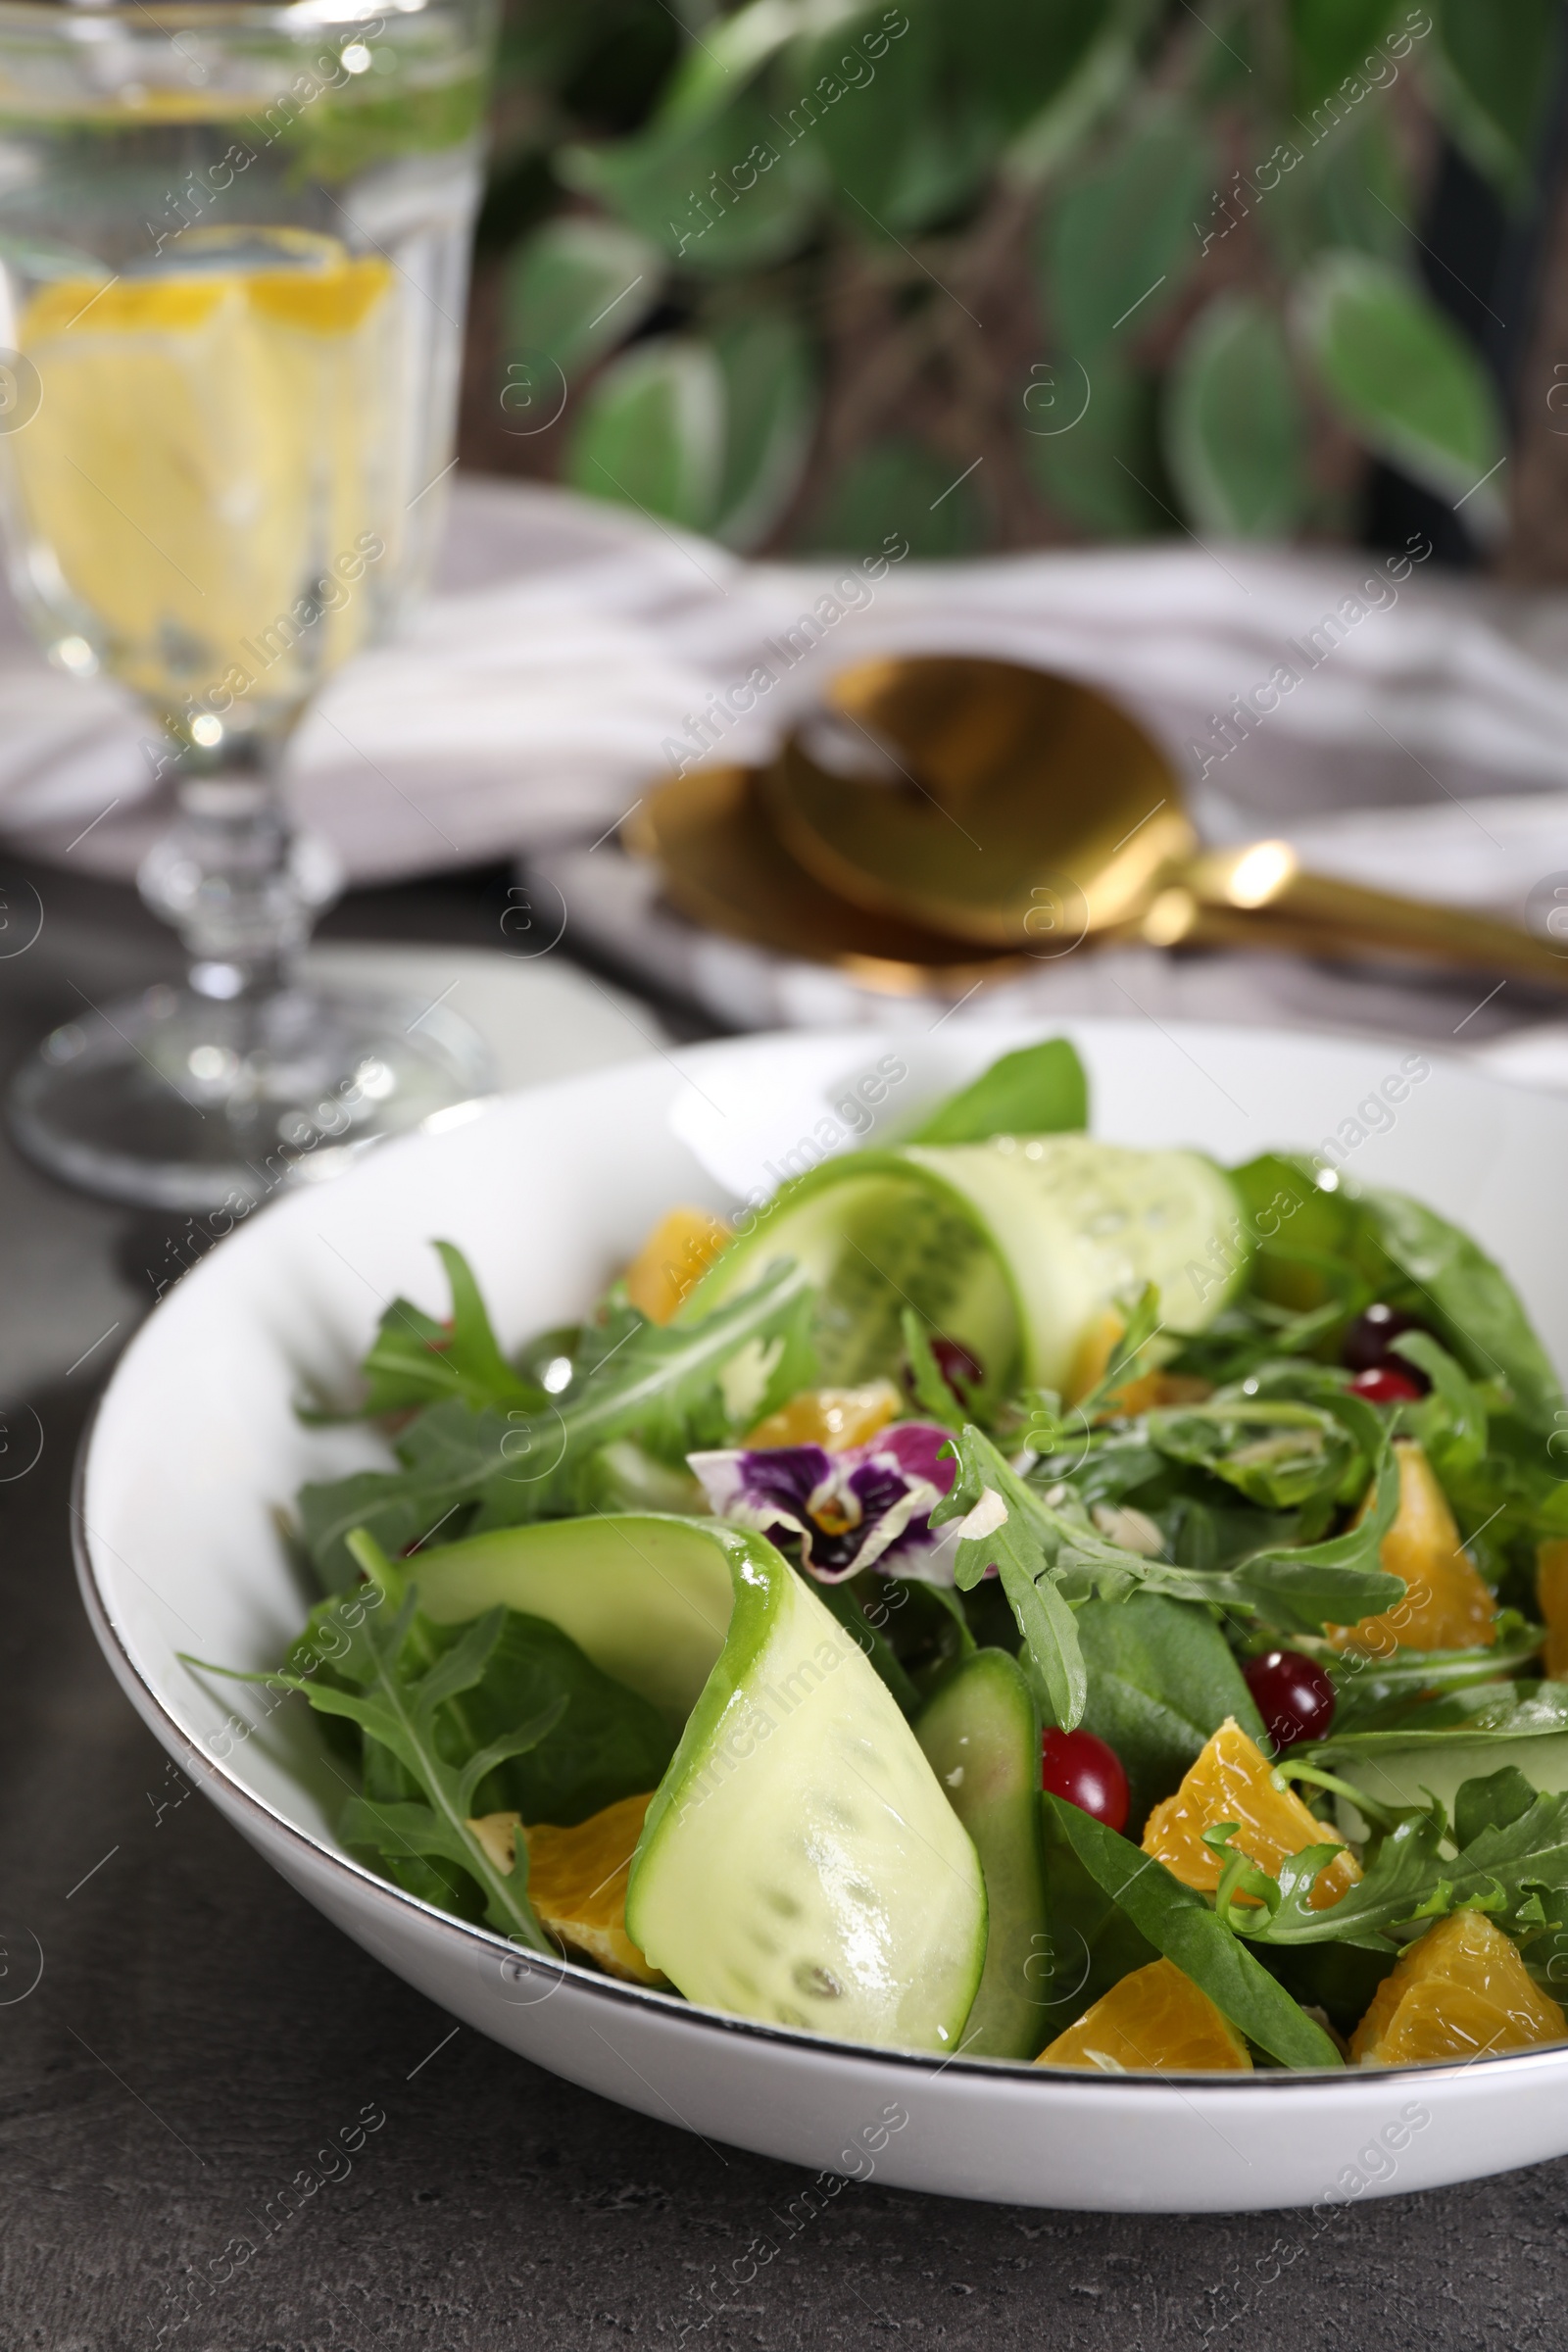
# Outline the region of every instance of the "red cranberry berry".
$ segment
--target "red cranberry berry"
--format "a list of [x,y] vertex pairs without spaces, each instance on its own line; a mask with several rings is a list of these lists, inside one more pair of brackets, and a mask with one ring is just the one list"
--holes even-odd
[[1314,1660],[1298,1651],[1279,1648],[1248,1662],[1243,1675],[1276,1749],[1285,1749],[1301,1740],[1321,1739],[1330,1732],[1336,1708],[1336,1695],[1329,1676]]
[[1122,1831],[1129,1813],[1129,1791],[1126,1773],[1113,1748],[1083,1729],[1069,1732],[1047,1728],[1042,1740],[1042,1787],[1047,1792],[1070,1802],[1114,1831]]
[[1349,1385],[1350,1393],[1376,1404],[1390,1405],[1418,1400],[1424,1392],[1417,1384],[1418,1378],[1416,1366],[1396,1369],[1392,1365],[1378,1366],[1356,1374]]
[[1354,1373],[1383,1369],[1397,1369],[1401,1376],[1417,1384],[1417,1394],[1426,1394],[1431,1385],[1426,1375],[1394,1351],[1393,1342],[1404,1333],[1427,1328],[1417,1318],[1383,1301],[1373,1302],[1346,1331],[1341,1349],[1342,1362]]

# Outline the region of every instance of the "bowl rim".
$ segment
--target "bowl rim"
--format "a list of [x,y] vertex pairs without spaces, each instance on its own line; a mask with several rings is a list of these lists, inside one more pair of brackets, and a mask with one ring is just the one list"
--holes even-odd
[[[193,1761],[199,1783],[221,1783],[227,1807],[253,1815],[269,1835],[347,1879],[374,1903],[419,1917],[464,1948],[518,1958],[521,1948],[481,1924],[466,1921],[406,1890],[288,1818],[207,1751],[178,1721],[122,1638],[102,1591],[84,1507],[91,1451],[101,1412],[125,1361],[122,1355],[90,1408],[75,1447],[69,1501],[73,1562],[88,1622],[123,1691],[132,1686],[142,1695],[138,1710],[166,1746],[174,1745]],[[929,2079],[954,2071],[970,2080],[1077,2085],[1091,2079],[1082,2068],[1043,2068],[1039,2061],[965,2057],[961,2044],[949,2055],[851,2040],[731,2014],[653,1986],[635,1985],[564,1956],[547,1964],[573,1988],[635,2015],[651,2010],[695,2034],[713,2030],[819,2058],[840,2057],[908,2070]],[[1409,2062],[1373,2068],[1255,2069],[1250,2072],[1154,2072],[1093,2076],[1102,2089],[1144,2092],[1164,2082],[1215,2096],[1254,2096],[1287,2088],[1315,2089],[1339,2082],[1491,2080],[1503,2069],[1568,2065],[1567,2040],[1451,2061]],[[1319,1045],[1408,1043],[1392,1035],[1177,1020],[1172,1027]],[[789,1040],[853,1034],[839,1023],[807,1029],[770,1030],[684,1043],[662,1057],[682,1075],[685,1057],[710,1047],[729,1051]],[[540,1092],[612,1076],[620,1064],[489,1097],[479,1107],[486,1113]],[[1530,1097],[1540,1092],[1437,1049],[1437,1056],[1470,1079]],[[1121,1015],[1074,1014],[1066,1018],[1067,1033],[1122,1026]],[[401,1155],[437,1137],[418,1130],[392,1138],[371,1156],[377,1162],[389,1147]],[[171,1292],[158,1298],[130,1345],[145,1331]],[[202,1278],[211,1251],[181,1281]],[[1014,1031],[1018,1020],[973,1024]],[[360,1170],[350,1167],[333,1184],[353,1183]],[[867,1024],[864,1035],[879,1035],[885,1024]],[[478,1130],[489,1123],[482,1118],[464,1123]]]

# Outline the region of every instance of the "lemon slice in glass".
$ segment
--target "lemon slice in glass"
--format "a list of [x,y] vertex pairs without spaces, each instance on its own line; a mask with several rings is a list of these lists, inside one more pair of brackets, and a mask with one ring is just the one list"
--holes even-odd
[[364,639],[373,605],[363,583],[365,559],[386,506],[371,455],[384,441],[378,414],[390,375],[391,266],[377,256],[352,257],[336,239],[296,231],[251,230],[182,238],[177,269],[103,281],[65,277],[37,289],[23,316],[20,345],[39,372],[40,410],[13,448],[32,571],[51,604],[67,598],[82,612],[82,632],[125,682],[172,711],[221,688],[249,697],[258,719],[298,703]]

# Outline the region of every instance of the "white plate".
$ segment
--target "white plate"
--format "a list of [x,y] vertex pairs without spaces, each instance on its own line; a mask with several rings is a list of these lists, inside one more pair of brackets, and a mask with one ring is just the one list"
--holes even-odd
[[[93,1430],[81,1479],[80,1580],[97,1636],[131,1700],[175,1759],[289,1882],[386,1965],[471,2026],[555,2072],[657,2118],[796,2163],[945,2193],[1051,2206],[1183,2212],[1300,2205],[1451,2182],[1568,2152],[1568,2047],[1450,2067],[1326,2076],[1159,2079],[1045,2076],[1029,2068],[868,2050],[727,2018],[569,1966],[542,1966],[387,1886],[338,1851],[329,1827],[345,1792],[304,1709],[254,1687],[199,1681],[176,1653],[253,1667],[277,1661],[309,1604],[284,1558],[271,1516],[302,1481],[382,1458],[367,1432],[303,1428],[290,1408],[303,1377],[345,1393],[384,1302],[400,1290],[437,1313],[445,1306],[428,1236],[454,1239],[472,1260],[509,1347],[539,1327],[575,1317],[665,1207],[687,1198],[725,1207],[874,1116],[877,1141],[895,1137],[920,1106],[1033,1032],[957,1024],[929,1034],[857,1032],[745,1039],[585,1076],[493,1102],[467,1126],[386,1146],[335,1184],[267,1208],[168,1295],[116,1370]],[[1518,1281],[1555,1360],[1568,1361],[1568,1239],[1561,1212],[1568,1104],[1428,1060],[1392,1111],[1378,1091],[1406,1061],[1400,1046],[1138,1022],[1068,1024],[1093,1072],[1096,1132],[1134,1145],[1196,1143],[1232,1161],[1276,1144],[1313,1149],[1338,1134],[1355,1176],[1414,1191],[1472,1230]],[[872,1113],[851,1085],[882,1061],[884,1098]]]

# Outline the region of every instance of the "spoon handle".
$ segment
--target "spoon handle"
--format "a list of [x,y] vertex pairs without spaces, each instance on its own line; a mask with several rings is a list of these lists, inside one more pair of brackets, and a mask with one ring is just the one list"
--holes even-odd
[[[1208,851],[1188,861],[1174,881],[1210,922],[1222,917],[1230,940],[1275,934],[1288,930],[1302,952],[1344,956],[1367,950],[1497,973],[1554,990],[1568,989],[1568,942],[1562,952],[1520,926],[1460,907],[1406,898],[1303,870],[1287,843],[1267,841],[1239,850]],[[1176,923],[1178,908],[1167,908],[1167,929]]]

